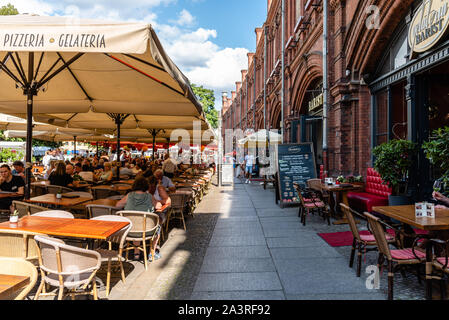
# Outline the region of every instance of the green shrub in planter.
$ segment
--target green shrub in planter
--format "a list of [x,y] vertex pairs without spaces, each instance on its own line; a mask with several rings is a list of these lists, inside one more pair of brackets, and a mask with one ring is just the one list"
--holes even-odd
[[376,158],[374,165],[375,170],[380,174],[385,184],[392,188],[392,196],[404,195],[407,193],[408,173],[413,162],[412,157],[417,149],[417,144],[407,140],[392,140],[373,149],[373,153]]
[[441,169],[442,176],[438,178],[442,181],[443,187],[442,189],[447,191],[449,186],[449,127],[443,127],[445,128],[440,128],[432,132],[431,136],[428,142],[424,142],[422,147],[427,158],[428,158],[432,165]]

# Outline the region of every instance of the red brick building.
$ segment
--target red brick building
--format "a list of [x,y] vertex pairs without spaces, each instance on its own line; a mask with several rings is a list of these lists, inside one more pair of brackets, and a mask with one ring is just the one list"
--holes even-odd
[[[329,86],[328,129],[328,159],[323,159],[322,145],[323,25],[323,0],[285,0],[285,43],[281,43],[282,17],[281,0],[268,0],[267,20],[262,27],[255,30],[257,43],[256,52],[248,54],[248,69],[243,71],[241,81],[236,83],[236,90],[231,97],[223,97],[223,131],[227,128],[281,129],[281,68],[282,46],[285,50],[284,142],[314,141],[318,164],[324,164],[331,175],[365,174],[367,168],[372,165],[372,147],[394,138],[404,138],[421,143],[426,140],[432,130],[449,124],[449,47],[447,32],[449,21],[449,0],[328,0],[328,82]],[[421,152],[418,161],[420,170],[425,170],[425,178],[415,177],[417,186],[429,185],[433,173]],[[422,46],[421,40],[428,45],[417,53],[417,48]],[[264,125],[264,101],[266,106],[266,125]]]

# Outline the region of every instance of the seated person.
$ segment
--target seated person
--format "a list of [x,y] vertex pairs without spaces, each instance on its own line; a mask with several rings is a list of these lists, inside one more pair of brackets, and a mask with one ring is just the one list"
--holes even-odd
[[135,175],[133,171],[130,167],[130,163],[126,161],[125,161],[124,165],[120,168],[120,176],[124,176],[125,175],[131,177]]
[[160,169],[159,169],[154,172],[154,176],[164,188],[168,188],[170,192],[176,192],[176,188],[172,181],[167,177],[163,175],[163,171]]
[[[149,185],[149,193],[153,195],[153,196],[157,202],[157,204],[155,207],[156,210],[162,209],[161,208],[166,205],[171,205],[171,200],[167,192],[165,187],[160,184],[156,177],[153,176],[148,179]],[[163,222],[165,222],[165,214],[162,219]]]
[[82,166],[82,170],[79,174],[80,177],[84,180],[89,182],[93,182],[94,180],[94,175],[92,171],[90,171],[90,167],[88,165],[84,165]]
[[47,180],[49,179],[49,177],[51,174],[55,169],[57,161],[51,160],[53,161],[50,161],[49,167],[47,169],[44,175],[44,179]]
[[15,176],[19,176],[23,178],[25,181],[25,170],[23,162],[19,161],[15,161],[13,164],[14,169],[12,170],[12,174]]
[[[13,175],[9,166],[5,164],[0,167],[0,190],[7,192],[14,192],[23,195],[24,193],[24,189],[25,183],[22,177]],[[12,213],[13,211],[12,203],[13,199],[11,198],[2,198],[0,201],[0,209],[5,210],[11,210]]]
[[66,173],[72,176],[74,182],[80,181],[84,181],[84,180],[79,174],[75,172],[75,168],[72,164],[68,164],[67,166],[66,164]]
[[[127,211],[155,212],[154,208],[160,206],[154,197],[148,192],[149,188],[149,183],[147,179],[143,177],[138,177],[134,182],[130,193],[121,200],[116,204],[116,208],[121,209]],[[153,247],[155,251],[160,235],[158,235],[157,239],[153,243]],[[138,259],[139,255],[138,249],[135,249],[135,258]],[[155,256],[156,260],[160,258],[160,254],[156,251]],[[150,253],[148,258],[151,262],[153,260]],[[163,222],[160,216],[159,222],[162,226]]]
[[439,205],[435,207],[441,209],[445,209],[449,208],[449,198],[438,192],[434,192],[433,194],[433,198],[438,201],[444,204],[443,205]]
[[66,166],[64,162],[63,161],[59,161],[56,166],[55,170],[51,173],[48,180],[49,180],[51,185],[55,185],[65,187],[72,187],[73,185],[73,179],[66,171]]
[[94,176],[95,181],[103,182],[107,182],[112,181],[113,178],[112,165],[110,162],[105,162],[104,165],[104,170],[99,170],[98,174]]

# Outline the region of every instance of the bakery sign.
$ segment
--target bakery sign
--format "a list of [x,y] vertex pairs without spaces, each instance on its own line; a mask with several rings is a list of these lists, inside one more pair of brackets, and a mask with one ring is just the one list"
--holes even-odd
[[317,96],[310,101],[309,102],[309,113],[323,106],[323,101],[324,103],[323,97],[323,93],[321,93],[321,94]]
[[412,49],[412,53],[422,53],[432,48],[446,33],[449,23],[449,0],[424,0],[421,6],[419,7],[414,16],[409,29],[408,39],[410,48]]

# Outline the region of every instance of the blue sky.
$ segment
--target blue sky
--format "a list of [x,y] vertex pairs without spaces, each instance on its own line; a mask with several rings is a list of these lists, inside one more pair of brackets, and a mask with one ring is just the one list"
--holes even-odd
[[254,29],[261,26],[266,18],[267,0],[261,0],[101,0],[0,0],[0,6],[11,3],[22,13],[33,13],[41,15],[55,15],[74,16],[84,18],[106,19],[130,21],[134,20],[147,22],[152,24],[166,51],[181,70],[192,82],[214,90],[216,98],[216,108],[221,110],[221,94],[235,89],[235,82],[241,80],[241,69],[247,69],[247,53],[255,51],[256,39]]

